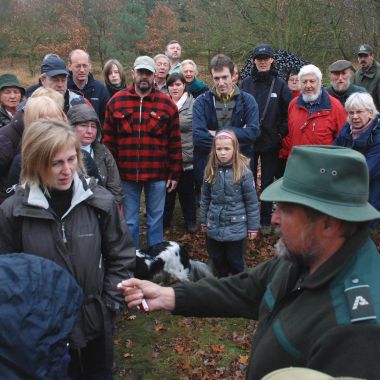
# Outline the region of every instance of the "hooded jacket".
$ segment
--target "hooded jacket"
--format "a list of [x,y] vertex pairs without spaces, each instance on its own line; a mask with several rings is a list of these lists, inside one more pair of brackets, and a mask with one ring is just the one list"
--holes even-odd
[[0,302],[1,306],[0,321],[0,374],[3,379],[21,380],[30,379],[36,380],[57,379],[64,379],[68,363],[67,350],[67,344],[69,336],[75,323],[82,301],[82,291],[69,272],[51,261],[34,255],[22,253],[0,254],[0,273],[1,283]]
[[111,153],[105,145],[100,143],[101,137],[101,129],[98,117],[94,109],[90,106],[86,104],[79,104],[70,108],[68,115],[71,124],[74,126],[79,123],[87,121],[94,121],[97,125],[97,135],[95,140],[91,145],[93,151],[92,155],[98,171],[102,186],[109,190],[115,197],[116,200],[119,205],[122,203],[123,193],[119,172],[115,161]]
[[4,202],[0,207],[0,253],[13,252],[30,252],[53,261],[70,272],[83,290],[84,298],[79,318],[71,335],[72,348],[85,347],[86,342],[104,334],[111,338],[113,320],[108,310],[118,310],[122,308],[123,300],[116,288],[117,283],[126,278],[129,272],[134,270],[135,262],[135,249],[126,224],[111,194],[93,181],[89,182],[75,174],[73,185],[72,204],[60,220],[50,207],[46,197],[38,186],[19,186],[15,194]]
[[238,241],[246,238],[249,230],[259,230],[260,224],[259,206],[252,173],[249,169],[239,182],[233,184],[233,172],[232,165],[220,165],[217,169],[217,174],[214,183],[203,181],[202,192],[202,196],[200,206],[200,223],[207,225],[207,236],[218,241]]

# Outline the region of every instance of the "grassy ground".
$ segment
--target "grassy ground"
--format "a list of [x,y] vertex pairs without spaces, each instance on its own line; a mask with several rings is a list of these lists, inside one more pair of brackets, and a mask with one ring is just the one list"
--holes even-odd
[[[208,379],[244,379],[255,322],[241,319],[195,318],[186,318],[172,315],[165,312],[157,312],[150,314],[144,314],[137,310],[127,310],[118,321],[115,334],[115,357],[116,367],[115,378],[132,380],[141,379],[148,380],[163,379],[167,380]],[[203,234],[186,234],[181,213],[177,204],[174,216],[173,228],[165,233],[165,238],[182,242],[188,249],[192,257],[206,262],[207,258]],[[248,266],[253,266],[269,257],[273,254],[273,248],[274,236],[247,247],[246,261]],[[142,240],[146,237],[143,231]]]

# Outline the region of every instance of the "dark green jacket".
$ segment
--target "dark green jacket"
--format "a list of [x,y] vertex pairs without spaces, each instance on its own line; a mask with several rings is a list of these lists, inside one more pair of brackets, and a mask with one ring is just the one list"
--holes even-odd
[[254,338],[251,357],[247,372],[247,379],[258,380],[271,371],[288,366],[306,367],[322,371],[334,376],[355,376],[369,380],[379,379],[380,370],[380,325],[380,256],[374,244],[369,237],[369,232],[367,227],[348,240],[340,250],[311,275],[306,274],[299,266],[283,259],[275,258],[248,271],[222,280],[212,279],[202,280],[194,284],[180,284],[175,286],[176,314],[198,316],[241,317],[259,320],[259,326]]
[[332,96],[339,100],[344,107],[345,103],[349,96],[356,92],[362,92],[360,93],[367,92],[367,90],[363,87],[358,86],[351,84],[350,84],[347,90],[343,92],[336,92],[332,85],[329,85],[326,89],[327,92]]
[[360,69],[356,72],[352,84],[364,87],[370,93],[374,100],[375,104],[378,110],[380,107],[380,65],[378,62],[374,62],[373,66],[367,71],[363,71]]

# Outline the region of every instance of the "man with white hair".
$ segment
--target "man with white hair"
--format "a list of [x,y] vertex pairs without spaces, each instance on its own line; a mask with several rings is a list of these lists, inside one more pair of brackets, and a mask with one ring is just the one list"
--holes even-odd
[[346,121],[346,113],[340,101],[327,93],[322,86],[322,74],[319,68],[314,65],[310,64],[302,67],[298,75],[301,87],[301,93],[298,97],[293,99],[289,105],[288,114],[288,126],[289,130],[288,135],[285,139],[287,153],[289,153],[294,146],[303,145],[331,145]]
[[344,107],[346,101],[350,95],[356,92],[367,92],[367,90],[363,87],[355,85],[351,83],[351,79],[353,75],[352,66],[352,62],[345,60],[338,60],[331,64],[328,68],[330,81],[330,85],[325,89],[328,93],[339,100]]
[[158,54],[153,58],[156,66],[155,78],[154,82],[156,86],[156,90],[163,93],[168,94],[168,91],[166,83],[170,68],[170,61],[168,57],[166,55],[162,54]]

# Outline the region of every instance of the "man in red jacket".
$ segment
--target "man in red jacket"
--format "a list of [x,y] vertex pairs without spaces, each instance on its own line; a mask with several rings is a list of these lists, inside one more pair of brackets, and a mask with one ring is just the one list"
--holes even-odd
[[106,116],[103,129],[104,133],[104,142],[114,156],[122,179],[124,192],[124,214],[136,247],[139,247],[139,220],[140,200],[142,189],[144,189],[147,217],[147,239],[148,247],[163,241],[163,215],[166,191],[170,192],[175,189],[182,166],[182,154],[178,110],[176,105],[167,95],[156,91],[154,85],[155,63],[153,59],[147,56],[140,56],[135,61],[132,72],[133,84],[127,88],[114,95],[107,105]]
[[293,99],[289,105],[288,114],[288,126],[289,130],[288,135],[284,140],[285,146],[281,153],[288,155],[293,147],[299,145],[331,145],[340,130],[346,121],[346,113],[340,101],[328,94],[322,87],[322,74],[319,68],[311,64],[302,67],[298,75],[301,87],[301,92],[299,96]]

